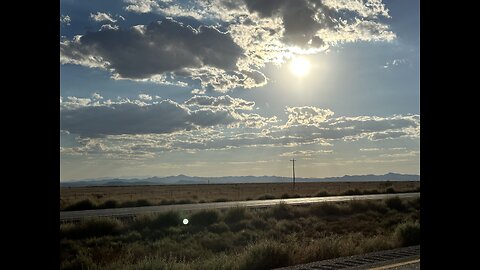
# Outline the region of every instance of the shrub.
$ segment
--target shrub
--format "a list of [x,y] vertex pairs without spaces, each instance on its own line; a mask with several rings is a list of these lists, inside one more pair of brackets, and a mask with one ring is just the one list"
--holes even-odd
[[209,234],[204,235],[200,241],[201,246],[206,249],[211,250],[215,252],[220,252],[227,251],[233,248],[233,246],[230,238],[224,238],[221,236],[217,234],[207,233]]
[[402,211],[406,210],[406,206],[403,204],[402,200],[398,197],[394,197],[392,198],[386,199],[386,201],[385,202],[388,208],[393,209],[398,211]]
[[224,219],[226,223],[235,223],[240,221],[246,218],[246,208],[242,207],[233,207],[235,208],[230,208],[227,212]]
[[274,195],[270,194],[266,194],[264,195],[263,195],[257,198],[259,200],[263,200],[276,199],[276,197]]
[[312,206],[309,210],[310,210],[310,213],[314,215],[319,217],[327,215],[338,215],[342,213],[342,209],[336,204],[330,203],[323,203],[321,204]]
[[126,202],[122,202],[120,205],[121,208],[123,208],[136,207],[137,205],[135,201],[124,201]]
[[245,253],[241,257],[239,263],[239,270],[258,270],[271,269],[285,266],[289,265],[290,261],[291,261],[289,252],[285,245],[270,241],[266,241],[252,245],[247,248]]
[[287,193],[285,193],[281,195],[281,198],[284,199],[290,198],[290,195]]
[[328,192],[324,191],[321,191],[319,192],[314,196],[321,197],[329,196]]
[[364,194],[358,189],[354,189],[356,190],[349,190],[344,192],[343,195],[360,195]]
[[375,189],[373,190],[366,190],[362,193],[365,194],[377,194],[381,193],[377,190]]
[[163,199],[160,201],[160,205],[170,205],[175,204],[175,200],[169,200]]
[[386,193],[392,194],[397,192],[395,190],[394,188],[387,188],[386,191]]
[[194,213],[190,218],[190,223],[195,226],[206,226],[210,225],[219,221],[219,215],[218,211],[214,210],[201,210],[201,211]]
[[277,205],[276,205],[270,209],[270,214],[275,218],[278,220],[283,219],[290,219],[294,217],[291,206],[289,206],[283,202]]
[[189,199],[183,199],[178,201],[177,200],[176,204],[191,204],[195,202]]
[[92,218],[81,221],[79,224],[74,225],[61,228],[61,236],[68,238],[75,239],[79,239],[93,237],[98,237],[108,235],[117,235],[121,232],[123,227],[121,222],[116,219],[110,218]]
[[117,208],[119,206],[118,202],[114,200],[108,200],[106,201],[97,207],[102,209]]
[[215,202],[226,202],[230,200],[226,198],[219,198],[212,201]]
[[142,199],[140,199],[136,201],[136,205],[137,207],[146,206],[150,206],[152,205],[148,200]]
[[170,227],[179,225],[181,223],[181,219],[179,213],[174,211],[170,211],[168,212],[159,214],[151,220],[151,222],[149,225],[150,228],[155,229],[162,229]]
[[268,225],[267,221],[266,221],[262,218],[258,217],[254,217],[250,222],[253,227],[257,229],[265,229]]
[[417,245],[420,244],[420,225],[418,222],[412,223],[414,222],[409,222],[407,223],[403,223],[397,226],[395,230],[395,236],[397,240],[403,246]]
[[89,199],[84,199],[86,200],[79,201],[65,208],[64,211],[72,211],[87,210],[96,209],[96,205],[92,203]]
[[221,223],[216,223],[211,225],[207,228],[210,232],[219,234],[221,233],[228,232],[230,230],[229,226],[225,223],[223,222],[219,222]]

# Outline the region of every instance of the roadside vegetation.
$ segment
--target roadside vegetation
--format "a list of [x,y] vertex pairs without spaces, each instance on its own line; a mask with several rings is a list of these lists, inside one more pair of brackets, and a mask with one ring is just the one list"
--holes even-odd
[[[135,207],[157,205],[165,205],[231,201],[281,199],[308,197],[320,197],[344,195],[362,195],[388,193],[419,192],[419,182],[387,182],[351,183],[298,183],[296,190],[291,190],[291,185],[279,184],[254,184],[198,185],[188,185],[171,187],[165,186],[151,186],[147,188],[141,186],[127,187],[101,187],[79,188],[61,188],[60,211],[70,211],[115,208]],[[210,191],[205,189],[213,186]]]
[[[391,198],[383,201],[357,201],[338,203],[329,203],[306,206],[291,206],[282,203],[274,207],[261,209],[232,208],[224,211],[212,210],[203,210],[191,213],[173,212],[140,216],[130,221],[121,221],[109,218],[97,218],[85,220],[75,224],[60,224],[60,269],[67,269],[193,269],[267,269],[399,247],[420,244],[420,200]],[[183,219],[188,219],[188,224],[183,224]]]

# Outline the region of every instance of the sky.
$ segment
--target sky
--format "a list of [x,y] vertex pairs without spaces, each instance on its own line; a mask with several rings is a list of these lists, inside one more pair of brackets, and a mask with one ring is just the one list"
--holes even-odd
[[182,0],[60,0],[60,181],[100,178],[168,176],[172,175],[211,176],[266,175],[291,176],[292,166],[290,159],[295,158],[296,177],[323,177],[359,174],[382,174],[390,172],[420,174],[419,0]]

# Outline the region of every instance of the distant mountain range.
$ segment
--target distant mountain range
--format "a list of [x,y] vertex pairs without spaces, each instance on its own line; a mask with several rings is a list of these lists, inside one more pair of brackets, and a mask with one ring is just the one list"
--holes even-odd
[[[60,187],[102,186],[118,186],[141,185],[171,185],[194,184],[222,184],[245,183],[288,183],[292,182],[292,177],[266,176],[235,176],[213,177],[195,177],[183,175],[176,175],[178,176],[157,177],[153,177],[142,179],[137,178],[129,179],[122,179],[118,178],[108,179],[88,179],[76,181],[61,182]],[[312,178],[296,178],[296,182],[356,182],[379,181],[420,181],[420,175],[401,174],[393,173],[389,173],[382,175],[347,175],[340,177]]]

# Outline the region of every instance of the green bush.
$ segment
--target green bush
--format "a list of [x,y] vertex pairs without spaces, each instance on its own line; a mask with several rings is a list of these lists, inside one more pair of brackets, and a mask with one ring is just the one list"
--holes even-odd
[[136,201],[136,205],[137,207],[146,206],[150,206],[152,205],[148,200],[142,199],[140,199]]
[[406,210],[406,206],[403,204],[402,200],[398,197],[395,197],[387,199],[386,198],[385,202],[388,208],[393,209],[399,211],[404,211]]
[[89,199],[84,199],[86,200],[79,201],[65,208],[64,211],[71,211],[88,210],[95,209],[97,208],[95,204],[90,201]]
[[270,213],[274,218],[278,220],[283,219],[290,219],[294,217],[292,209],[292,207],[282,202],[282,203],[276,205],[270,209]]
[[126,202],[122,202],[120,205],[121,208],[125,208],[136,207],[137,205],[135,201],[124,201]]
[[226,198],[225,198],[219,198],[212,201],[213,202],[226,202],[230,200]]
[[246,251],[241,257],[239,263],[239,270],[260,270],[271,269],[285,266],[289,266],[291,256],[286,246],[272,241],[265,241],[249,246]]
[[174,226],[177,226],[181,224],[181,218],[178,212],[170,211],[168,212],[159,214],[151,220],[151,222],[149,225],[150,228],[155,229],[162,229]]
[[69,226],[61,227],[60,234],[61,237],[69,238],[74,239],[79,239],[93,237],[98,237],[106,235],[117,235],[121,233],[123,226],[121,222],[116,219],[99,217],[100,218],[94,218],[83,220],[78,224],[69,224]]
[[386,191],[386,193],[391,194],[397,193],[396,192],[394,188],[387,188]]
[[336,204],[332,203],[324,203],[316,205],[315,205],[310,208],[309,211],[312,215],[319,217],[331,215],[339,215],[343,213],[342,209]]
[[97,207],[100,209],[104,209],[117,208],[119,205],[117,201],[113,200],[108,200],[106,201]]
[[200,243],[203,248],[216,252],[222,252],[227,251],[233,248],[232,239],[230,238],[225,238],[220,235],[211,233],[207,233],[201,238]]
[[396,238],[402,246],[405,246],[416,245],[420,244],[420,225],[418,222],[412,223],[414,222],[406,222],[408,223],[403,223],[397,226],[395,233]]
[[233,207],[235,208],[230,208],[227,212],[224,219],[226,223],[235,223],[247,218],[246,208],[242,207]]
[[220,222],[218,223],[212,224],[207,228],[210,232],[214,233],[218,233],[218,234],[230,231],[230,230],[229,226],[225,223],[224,222]]
[[214,210],[202,210],[200,211],[195,213],[191,215],[189,224],[196,226],[207,226],[211,224],[215,223],[219,221],[219,215],[218,211]]
[[354,190],[349,190],[344,192],[343,195],[361,195],[363,194],[362,191],[358,190],[360,189],[356,189]]
[[276,196],[275,196],[271,194],[266,194],[264,195],[263,195],[257,198],[259,200],[263,200],[276,199]]
[[319,192],[314,196],[318,197],[322,197],[329,196],[329,193],[325,191],[321,191]]

